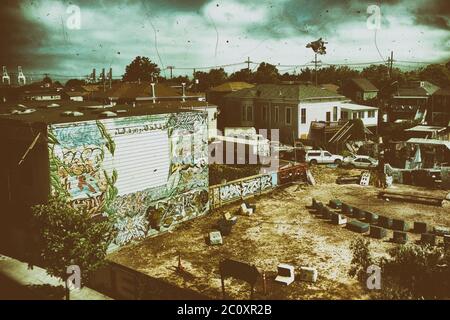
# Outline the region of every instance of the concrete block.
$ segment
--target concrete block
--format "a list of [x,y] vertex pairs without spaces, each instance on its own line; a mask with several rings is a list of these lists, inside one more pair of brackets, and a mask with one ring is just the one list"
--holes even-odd
[[409,230],[409,226],[408,222],[405,221],[400,219],[393,219],[392,225],[392,229],[394,230],[403,231],[407,231]]
[[241,214],[246,215],[248,216],[253,214],[253,210],[252,208],[248,208],[246,204],[244,203],[242,203],[240,207],[240,210]]
[[436,245],[436,235],[431,233],[422,233],[420,242],[424,244],[435,245]]
[[408,236],[406,232],[400,231],[394,231],[394,232],[393,236],[392,241],[399,244],[405,244],[408,240]]
[[342,203],[341,209],[343,214],[350,215],[354,214],[353,213],[353,207],[345,203]]
[[442,236],[449,235],[450,235],[450,229],[445,227],[437,226],[433,228],[433,233],[436,233],[434,234]]
[[370,236],[377,239],[381,239],[386,237],[387,235],[387,230],[384,228],[377,226],[370,225]]
[[426,223],[420,222],[414,222],[414,232],[419,233],[421,234],[426,233],[430,230],[428,230],[428,225]]
[[444,247],[445,249],[450,248],[450,235],[445,235],[443,236],[444,240]]
[[306,267],[301,267],[300,270],[300,280],[302,281],[313,282],[317,282],[318,272],[316,268]]
[[340,209],[342,205],[342,202],[341,201],[337,199],[334,199],[329,201],[329,206],[334,209]]
[[210,245],[219,245],[223,244],[223,239],[220,231],[213,231],[209,233],[209,239]]
[[393,221],[394,220],[388,217],[380,215],[378,219],[378,225],[384,228],[391,229],[392,227]]
[[347,223],[347,219],[344,215],[335,213],[333,213],[332,217],[331,215],[331,220],[333,224],[338,225],[342,225]]
[[275,281],[285,285],[289,285],[293,282],[295,278],[294,273],[294,266],[282,263],[278,265],[278,274],[275,279]]
[[378,222],[378,215],[374,213],[366,211],[365,214],[365,218],[366,222],[371,223],[369,224],[374,224]]
[[324,205],[321,211],[321,214],[322,218],[327,219],[331,219],[331,214],[334,212],[332,211],[327,207],[325,206]]
[[358,208],[354,207],[353,208],[353,216],[357,219],[361,219],[361,220],[365,219],[365,211],[362,210]]
[[364,233],[368,231],[370,226],[369,224],[361,222],[361,221],[354,220],[349,223],[347,223],[347,228],[352,231],[359,233]]

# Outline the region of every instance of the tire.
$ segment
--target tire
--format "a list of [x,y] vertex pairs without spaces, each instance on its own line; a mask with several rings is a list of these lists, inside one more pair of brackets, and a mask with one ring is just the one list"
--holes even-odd
[[336,159],[334,162],[334,164],[339,165],[343,162],[339,159]]
[[317,165],[318,161],[317,163],[317,160],[313,159],[311,161],[310,159],[310,163],[309,161],[310,165]]

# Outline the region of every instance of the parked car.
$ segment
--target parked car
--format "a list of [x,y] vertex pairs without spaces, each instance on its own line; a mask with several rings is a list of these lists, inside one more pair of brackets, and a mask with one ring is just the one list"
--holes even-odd
[[325,150],[308,150],[305,157],[305,161],[312,165],[319,164],[341,164],[343,160],[343,157],[339,155],[334,155],[329,152]]
[[357,155],[356,156],[352,156],[344,158],[344,165],[353,168],[374,168],[378,166],[378,160],[375,159],[369,156]]

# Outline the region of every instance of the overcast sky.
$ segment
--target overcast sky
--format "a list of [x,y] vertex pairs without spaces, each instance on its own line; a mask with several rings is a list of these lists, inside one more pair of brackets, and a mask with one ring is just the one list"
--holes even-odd
[[[249,56],[252,61],[286,65],[309,63],[313,58],[312,50],[304,47],[307,43],[320,37],[328,41],[327,54],[319,58],[326,63],[349,63],[385,60],[393,49],[395,59],[402,61],[431,61],[442,62],[450,60],[450,0],[394,0],[384,1],[338,0],[226,0],[130,0],[126,1],[104,0],[97,1],[79,0],[66,1],[46,0],[2,0],[0,14],[0,63],[13,73],[20,64],[26,73],[49,73],[67,75],[86,75],[94,68],[112,67],[115,77],[123,74],[125,65],[138,55],[147,56],[161,66],[195,67],[231,64],[244,61]],[[367,28],[367,6],[377,3],[381,8],[381,29],[376,32]],[[70,19],[74,15],[66,12],[70,5],[77,5],[81,11],[80,29],[71,29]],[[175,74],[193,73],[186,70],[176,70]],[[225,69],[230,72],[245,66],[237,66]],[[280,67],[281,71],[287,70],[292,71],[291,67]]]

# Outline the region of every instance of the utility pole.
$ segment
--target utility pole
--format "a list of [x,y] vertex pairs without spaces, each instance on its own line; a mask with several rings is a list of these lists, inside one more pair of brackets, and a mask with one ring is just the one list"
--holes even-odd
[[391,51],[391,54],[389,59],[388,57],[389,74],[389,78],[392,79],[393,63],[394,59],[393,61],[393,51]]
[[170,71],[170,79],[174,78],[173,77],[173,69],[176,67],[172,66],[167,66],[167,69],[171,70]]
[[317,60],[317,53],[315,53],[315,57],[314,61],[311,62],[314,63],[315,69],[315,84],[317,87],[318,83],[318,64],[322,62],[319,60]]
[[250,70],[250,66],[251,60],[250,62],[250,58],[249,56],[246,62],[247,64],[247,69]]

